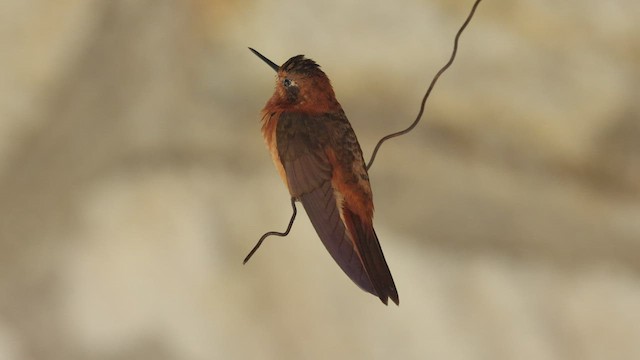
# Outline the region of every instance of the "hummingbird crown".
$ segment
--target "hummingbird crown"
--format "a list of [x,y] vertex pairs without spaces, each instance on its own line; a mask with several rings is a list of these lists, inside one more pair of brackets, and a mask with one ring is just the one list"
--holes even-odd
[[324,74],[317,63],[311,59],[305,58],[304,55],[298,55],[291,58],[283,64],[280,68],[280,70],[289,73],[293,73],[303,75],[313,75]]

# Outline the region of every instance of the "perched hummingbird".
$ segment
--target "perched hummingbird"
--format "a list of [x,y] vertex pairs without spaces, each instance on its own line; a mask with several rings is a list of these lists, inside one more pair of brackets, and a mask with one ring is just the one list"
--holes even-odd
[[372,194],[367,171],[359,143],[326,75],[314,61],[301,55],[295,56],[279,66],[255,50],[249,49],[277,72],[275,92],[262,110],[262,133],[277,169],[294,200],[301,202],[323,244],[340,267],[360,288],[378,297],[386,305],[389,299],[399,305],[398,293],[372,224],[373,210]]

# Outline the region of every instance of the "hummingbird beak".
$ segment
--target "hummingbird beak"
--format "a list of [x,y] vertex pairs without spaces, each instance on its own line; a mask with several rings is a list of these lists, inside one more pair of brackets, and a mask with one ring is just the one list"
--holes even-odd
[[276,64],[254,49],[250,47],[249,46],[249,50],[250,50],[257,56],[266,63],[273,69],[277,72],[278,71],[280,67]]

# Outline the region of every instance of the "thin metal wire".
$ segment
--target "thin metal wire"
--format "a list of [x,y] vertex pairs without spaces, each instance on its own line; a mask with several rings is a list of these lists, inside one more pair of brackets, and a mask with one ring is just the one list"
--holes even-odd
[[288,225],[285,231],[281,232],[271,231],[264,234],[262,236],[258,241],[254,247],[245,258],[242,265],[246,264],[261,245],[262,243],[267,237],[272,236],[286,237],[289,233],[292,227],[296,217],[297,213],[297,209],[295,203],[295,198],[291,198],[291,203],[293,212]]
[[432,80],[422,100],[419,112],[416,118],[410,126],[405,129],[385,136],[379,140],[375,147],[367,166],[366,165],[368,171],[370,169],[382,144],[388,140],[405,134],[414,129],[421,119],[425,108],[426,102],[439,77],[450,67],[456,57],[459,39],[462,33],[469,23],[473,16],[481,0],[476,0],[468,16],[456,34],[454,41],[454,45],[452,53],[448,61],[437,73]]

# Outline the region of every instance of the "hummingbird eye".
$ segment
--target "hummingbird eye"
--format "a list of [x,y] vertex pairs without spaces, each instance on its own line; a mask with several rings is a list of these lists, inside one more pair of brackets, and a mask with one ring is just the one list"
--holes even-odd
[[287,79],[286,77],[283,81],[283,86],[286,87],[292,86],[290,85],[292,84],[291,80]]

